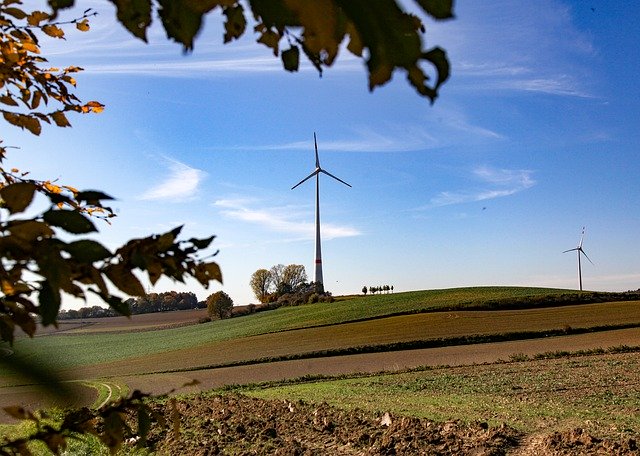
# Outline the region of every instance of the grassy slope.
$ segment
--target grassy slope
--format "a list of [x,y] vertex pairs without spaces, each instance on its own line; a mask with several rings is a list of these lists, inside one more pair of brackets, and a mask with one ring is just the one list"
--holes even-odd
[[19,339],[14,346],[16,354],[32,358],[41,364],[49,362],[59,364],[60,354],[64,353],[68,365],[78,365],[95,364],[203,345],[215,342],[293,329],[343,323],[395,314],[435,310],[456,305],[474,304],[492,300],[550,295],[566,293],[568,290],[515,287],[474,287],[465,288],[419,291],[359,297],[327,304],[317,304],[283,308],[239,318],[212,322],[213,323],[165,330],[129,333],[105,334],[54,335],[32,339]]
[[326,402],[341,408],[356,408],[428,418],[437,421],[460,419],[466,422],[487,421],[494,424],[505,423],[528,432],[545,432],[582,427],[600,436],[624,436],[637,438],[640,427],[640,416],[637,412],[640,395],[637,388],[637,372],[640,367],[640,358],[636,352],[590,356],[562,357],[557,359],[458,367],[435,368],[421,371],[309,382],[268,387],[262,386],[240,388],[244,394],[271,399],[301,400],[309,402]]

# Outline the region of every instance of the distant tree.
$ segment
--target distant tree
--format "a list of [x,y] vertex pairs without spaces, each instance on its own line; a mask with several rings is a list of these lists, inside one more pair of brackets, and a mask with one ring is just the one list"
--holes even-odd
[[273,279],[270,271],[265,269],[259,269],[252,274],[250,281],[250,285],[253,292],[257,299],[262,303],[268,302],[269,293],[273,283]]
[[209,316],[213,319],[224,319],[230,317],[232,310],[233,306],[233,302],[231,298],[223,291],[219,291],[210,295],[206,300],[207,304],[207,308]]
[[363,286],[362,291],[363,294],[366,295],[368,290],[367,286],[365,286],[367,285]]
[[285,266],[282,264],[278,264],[271,267],[270,272],[272,280],[273,288],[277,290],[280,286],[283,281],[284,272]]
[[307,280],[307,276],[305,268],[303,265],[291,264],[285,267],[282,274],[282,282],[288,286],[291,292],[297,291]]
[[391,289],[392,294],[394,289],[393,285],[392,284]]

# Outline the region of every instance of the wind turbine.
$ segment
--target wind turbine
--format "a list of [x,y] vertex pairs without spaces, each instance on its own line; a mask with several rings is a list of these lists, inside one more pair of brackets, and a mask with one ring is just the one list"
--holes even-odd
[[583,227],[582,232],[578,246],[575,248],[564,251],[563,254],[572,251],[576,251],[578,259],[578,265],[579,281],[580,291],[584,290],[582,284],[581,265],[581,254],[585,256],[592,265],[593,263],[584,251],[582,247],[585,233],[585,227]]
[[308,176],[292,187],[292,190],[314,176],[316,177],[315,213],[315,271],[314,280],[318,292],[324,292],[321,252],[320,217],[319,194],[319,176],[321,172],[329,176],[347,186],[352,187],[351,185],[342,180],[321,168],[319,160],[317,141],[315,131],[314,133],[315,154],[316,162],[316,169]]

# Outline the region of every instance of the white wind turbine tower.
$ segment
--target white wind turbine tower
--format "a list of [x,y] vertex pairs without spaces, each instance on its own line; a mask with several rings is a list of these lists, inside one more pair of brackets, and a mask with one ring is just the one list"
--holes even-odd
[[316,163],[316,168],[311,174],[292,187],[292,190],[314,176],[316,177],[315,213],[315,270],[314,281],[319,292],[324,292],[323,283],[323,278],[321,252],[320,217],[319,194],[319,177],[320,173],[323,173],[348,186],[348,187],[352,187],[351,185],[333,175],[321,168],[319,160],[317,141],[315,131],[314,134],[315,153]]
[[581,267],[581,254],[585,256],[592,265],[593,263],[584,251],[582,247],[585,233],[585,227],[583,227],[582,232],[578,246],[575,248],[564,251],[563,254],[572,251],[576,251],[578,259],[578,265],[579,281],[580,291],[584,290],[582,284]]

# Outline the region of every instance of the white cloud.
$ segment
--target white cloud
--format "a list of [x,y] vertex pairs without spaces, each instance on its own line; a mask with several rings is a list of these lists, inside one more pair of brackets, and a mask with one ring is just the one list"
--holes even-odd
[[145,191],[139,198],[143,200],[156,200],[181,201],[192,198],[196,193],[199,185],[206,175],[204,171],[190,167],[185,164],[173,159],[167,159],[168,165],[169,173],[162,182]]
[[[272,231],[290,234],[299,239],[315,239],[315,223],[299,220],[303,218],[312,219],[308,211],[298,207],[290,206],[279,206],[266,207],[259,201],[251,199],[221,199],[214,202],[214,206],[220,209],[221,215],[233,219],[262,226]],[[337,238],[357,236],[363,234],[358,230],[350,226],[343,226],[322,222],[321,227],[322,238],[327,240]]]
[[484,182],[485,186],[471,190],[449,191],[443,191],[431,199],[429,205],[417,209],[420,210],[450,205],[488,200],[496,198],[509,196],[532,187],[536,182],[532,177],[533,172],[529,170],[496,169],[484,166],[475,169],[473,172],[474,176]]

